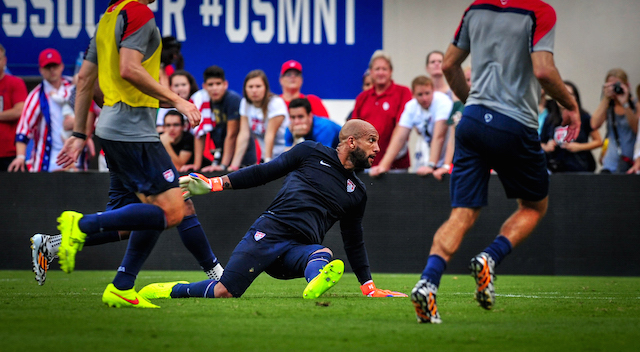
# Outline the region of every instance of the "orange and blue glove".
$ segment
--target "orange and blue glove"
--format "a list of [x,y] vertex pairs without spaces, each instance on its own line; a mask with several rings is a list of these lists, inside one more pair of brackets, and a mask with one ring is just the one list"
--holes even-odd
[[363,294],[368,297],[408,297],[406,294],[399,292],[387,290],[383,290],[376,288],[374,282],[371,280],[366,282],[360,287]]
[[207,178],[207,177],[201,174],[197,173],[191,173],[185,176],[181,176],[179,179],[180,188],[181,188],[184,199],[187,199],[194,195],[200,195],[212,192],[222,191],[223,189],[222,177]]

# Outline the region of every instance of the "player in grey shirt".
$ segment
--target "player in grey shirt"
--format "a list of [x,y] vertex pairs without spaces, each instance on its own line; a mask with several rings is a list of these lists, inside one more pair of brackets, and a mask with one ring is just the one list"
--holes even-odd
[[[460,122],[457,127],[453,170],[450,183],[452,211],[450,217],[436,232],[426,266],[411,295],[418,321],[422,323],[441,323],[436,303],[436,294],[447,263],[458,248],[464,236],[478,218],[481,207],[487,205],[489,174],[492,169],[497,172],[508,197],[518,199],[518,209],[503,225],[496,239],[485,249],[471,260],[470,269],[476,281],[475,298],[484,309],[491,309],[495,302],[494,269],[511,250],[529,235],[546,212],[548,204],[548,177],[544,153],[541,148],[537,131],[537,109],[540,85],[565,108],[563,115],[563,125],[568,125],[566,140],[573,140],[579,132],[580,121],[577,103],[567,90],[554,64],[553,49],[556,16],[553,8],[540,0],[481,0],[473,3],[466,11],[444,58],[443,71],[453,91],[466,105]],[[471,88],[467,85],[461,64],[473,50]]]

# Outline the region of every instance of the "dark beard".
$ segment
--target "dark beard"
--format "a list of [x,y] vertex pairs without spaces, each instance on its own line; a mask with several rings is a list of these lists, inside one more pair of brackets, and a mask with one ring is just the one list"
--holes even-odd
[[351,153],[350,158],[356,169],[366,169],[372,167],[370,166],[368,156],[365,151],[358,147],[357,146],[356,150]]

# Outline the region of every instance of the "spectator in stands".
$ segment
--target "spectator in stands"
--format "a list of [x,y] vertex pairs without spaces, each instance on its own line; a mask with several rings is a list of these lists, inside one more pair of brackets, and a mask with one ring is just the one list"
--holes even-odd
[[184,60],[181,51],[181,44],[174,36],[167,36],[162,38],[161,67],[159,80],[161,84],[169,87],[169,77],[173,74],[175,70],[184,70]]
[[[194,77],[188,72],[184,70],[175,70],[169,77],[169,88],[183,99],[188,100],[198,89],[197,83]],[[164,118],[167,112],[171,110],[176,110],[173,108],[161,108],[158,109],[156,123],[158,132],[162,132],[162,127],[164,123]]]
[[426,71],[433,82],[435,91],[441,92],[445,94],[452,100],[459,100],[454,95],[447,82],[442,69],[442,65],[444,57],[444,53],[438,50],[434,50],[427,54],[426,59]]
[[[636,140],[634,150],[634,163],[632,167],[626,172],[629,174],[633,174],[640,175],[640,133],[636,133]],[[636,93],[637,97],[640,97],[640,83],[636,88]],[[639,117],[638,126],[638,130],[640,130],[640,109],[637,109]]]
[[633,164],[632,160],[638,125],[638,117],[636,113],[636,106],[632,98],[626,72],[621,69],[617,68],[609,71],[606,76],[603,88],[602,99],[591,118],[591,128],[597,131],[606,121],[607,129],[608,147],[603,159],[602,173],[625,173]]
[[289,127],[285,133],[285,145],[287,150],[296,144],[309,140],[318,142],[325,146],[333,148],[337,147],[339,140],[339,134],[341,127],[331,120],[315,116],[312,112],[311,104],[307,98],[298,98],[292,100],[289,105],[289,114],[290,122]]
[[377,166],[371,168],[370,175],[374,177],[389,171],[393,162],[398,154],[407,143],[411,131],[414,127],[430,147],[431,152],[425,164],[418,169],[418,174],[423,175],[432,174],[436,169],[450,166],[443,164],[445,151],[444,147],[447,130],[447,121],[450,115],[453,103],[444,93],[435,91],[433,81],[425,76],[418,76],[412,82],[413,99],[406,103],[399,121],[393,132],[387,152],[384,157]]
[[[201,170],[202,172],[223,171],[230,167],[236,148],[237,139],[240,128],[240,118],[239,109],[242,98],[238,93],[228,89],[228,82],[225,77],[225,72],[220,66],[210,66],[203,73],[203,89],[192,95],[192,100],[202,113],[202,122],[193,132],[197,137],[194,144],[194,165],[186,165],[185,169]],[[240,166],[252,165],[256,163],[255,141],[250,137],[248,147],[241,160]],[[210,154],[213,160],[212,164],[201,169],[207,159],[203,157],[206,151],[210,151],[214,149]]]
[[[56,158],[63,146],[65,138],[63,108],[68,102],[72,86],[71,78],[62,76],[64,65],[60,54],[56,49],[49,48],[42,51],[39,55],[39,71],[43,78],[43,82],[38,85],[29,93],[16,130],[16,157],[7,170],[11,172],[25,171],[25,162],[27,145],[30,139],[34,139],[34,146],[28,163],[30,172],[45,172],[60,171],[61,167],[56,164]],[[85,169],[84,156],[81,156],[75,166],[71,165],[72,169]]]
[[[27,95],[27,89],[25,83],[21,78],[8,74],[5,70],[7,59],[5,48],[0,43],[0,172],[7,171],[8,167],[16,157],[16,149],[15,142],[16,129]],[[26,157],[21,154],[20,158]]]
[[164,132],[160,136],[160,140],[167,151],[176,169],[180,169],[183,165],[193,162],[194,140],[193,135],[184,129],[185,125],[185,120],[183,115],[176,110],[170,110],[165,114],[164,125]]
[[306,97],[312,105],[312,111],[315,116],[328,118],[329,114],[319,97],[310,94],[305,96],[305,95],[301,93],[301,87],[303,83],[302,66],[298,61],[290,60],[284,63],[281,68],[280,77],[279,81],[282,89],[282,94],[279,96],[284,100],[288,107],[289,104],[293,99]]
[[[379,144],[381,150],[376,157],[373,166],[378,165],[383,158],[389,145],[392,133],[399,120],[405,105],[412,97],[411,90],[407,87],[395,84],[392,79],[393,68],[390,56],[381,50],[373,52],[369,65],[370,74],[373,82],[373,88],[359,94],[356,99],[353,117],[365,120],[373,125],[380,135]],[[410,165],[410,158],[405,148],[405,153],[400,153],[389,168],[396,172],[406,172]]]
[[280,155],[285,150],[284,136],[289,123],[289,118],[286,104],[283,99],[271,92],[266,74],[261,70],[253,70],[246,75],[243,86],[243,98],[240,104],[240,130],[237,141],[236,148],[231,166],[235,168],[241,166],[241,161],[250,142],[251,134],[258,140],[261,153],[261,161],[266,163]]
[[[591,172],[595,171],[596,165],[591,150],[602,146],[602,139],[598,130],[593,130],[590,123],[591,117],[582,107],[579,93],[575,85],[571,82],[565,81],[565,85],[570,94],[575,98],[579,108],[582,123],[578,137],[572,142],[562,142],[566,128],[561,126],[562,122],[562,114],[566,113],[564,108],[560,107],[558,113],[549,114],[542,129],[542,134],[540,135],[542,148],[546,153],[548,169],[552,172]],[[552,99],[548,102],[558,105]]]

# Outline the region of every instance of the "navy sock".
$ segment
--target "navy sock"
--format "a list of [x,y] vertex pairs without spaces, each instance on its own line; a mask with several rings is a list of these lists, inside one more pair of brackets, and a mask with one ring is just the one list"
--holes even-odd
[[427,280],[439,287],[440,280],[446,267],[446,262],[440,255],[433,254],[428,257],[427,264],[421,276],[422,278]]
[[161,231],[165,229],[166,223],[164,212],[160,207],[149,204],[137,203],[135,204],[130,204],[121,208],[100,213],[84,215],[82,219],[78,223],[80,230],[87,234],[94,234],[100,232],[118,230],[157,230]]
[[87,236],[84,245],[85,247],[99,245],[107,243],[116,242],[121,240],[120,234],[116,231],[108,231],[106,232],[97,233],[90,235],[92,236]]
[[214,293],[214,288],[218,281],[214,280],[205,280],[199,282],[187,284],[178,284],[174,286],[170,295],[173,298],[185,298],[194,297],[215,298]]
[[506,237],[502,235],[498,235],[494,241],[483,251],[491,256],[497,265],[512,251],[512,245],[510,241]]
[[201,225],[198,220],[197,215],[191,215],[185,217],[181,223],[177,227],[178,232],[184,245],[192,254],[196,259],[203,270],[206,271],[211,270],[216,265],[218,261],[212,250],[209,242]]
[[133,231],[130,237],[125,255],[113,281],[114,286],[120,290],[127,290],[133,288],[138,273],[151,252],[157,241],[161,232],[156,230],[146,230],[142,231]]
[[318,252],[309,256],[307,266],[304,273],[307,282],[309,282],[318,275],[320,271],[324,266],[328,264],[332,257],[331,253],[325,252]]

